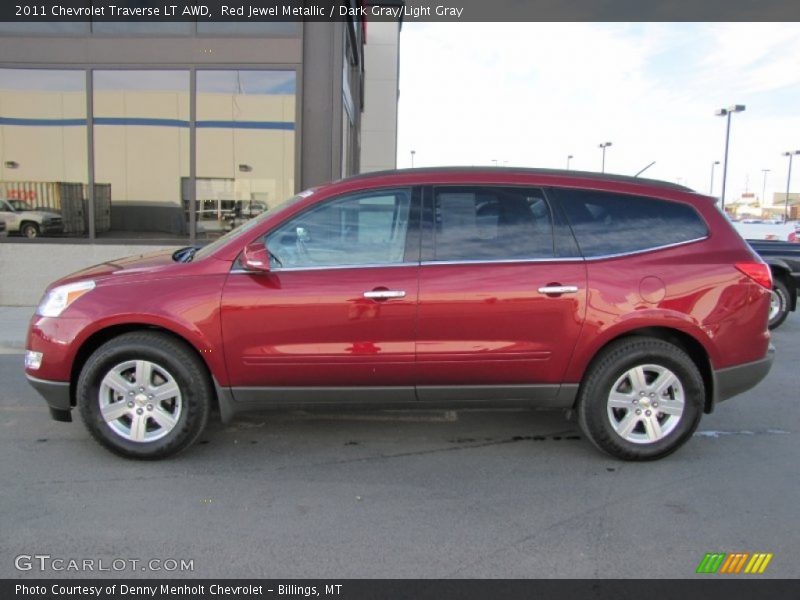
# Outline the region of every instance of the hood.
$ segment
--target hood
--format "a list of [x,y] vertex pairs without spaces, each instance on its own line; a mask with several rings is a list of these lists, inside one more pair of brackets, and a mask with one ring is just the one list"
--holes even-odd
[[61,214],[56,212],[45,210],[32,209],[28,210],[16,211],[19,213],[41,220],[57,218],[59,219],[63,218]]
[[179,264],[172,260],[173,250],[164,250],[155,252],[112,260],[78,271],[60,279],[48,287],[52,287],[80,280],[93,279],[98,283],[110,279],[132,275],[140,278],[144,275],[157,274],[168,270]]

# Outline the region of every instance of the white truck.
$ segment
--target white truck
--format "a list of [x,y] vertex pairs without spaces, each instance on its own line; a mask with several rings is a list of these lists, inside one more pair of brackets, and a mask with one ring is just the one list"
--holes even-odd
[[734,227],[744,239],[751,240],[771,240],[789,242],[798,242],[795,226],[791,223],[787,222],[757,221],[746,220],[731,222]]
[[51,211],[31,209],[23,200],[8,200],[0,199],[0,220],[4,221],[7,233],[18,233],[27,238],[35,238],[41,235],[54,234],[59,234],[63,232],[63,220],[60,214]]

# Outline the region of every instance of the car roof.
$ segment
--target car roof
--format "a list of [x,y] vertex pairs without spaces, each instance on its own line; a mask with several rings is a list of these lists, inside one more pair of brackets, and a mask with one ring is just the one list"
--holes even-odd
[[595,181],[619,182],[651,186],[665,189],[688,192],[695,192],[691,188],[670,182],[659,180],[631,176],[584,171],[555,169],[511,167],[475,166],[448,166],[446,167],[432,167],[386,170],[364,173],[344,178],[335,183],[348,182],[394,175],[406,175],[417,174],[421,175],[444,174],[488,174],[527,175],[534,176],[539,175],[563,177]]

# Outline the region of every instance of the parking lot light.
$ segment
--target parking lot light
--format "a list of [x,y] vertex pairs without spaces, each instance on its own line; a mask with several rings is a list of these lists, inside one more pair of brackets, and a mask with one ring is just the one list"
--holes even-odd
[[709,194],[713,196],[714,175],[715,167],[715,166],[720,164],[720,161],[717,160],[712,162],[711,167],[710,188]]
[[786,189],[785,202],[785,206],[784,221],[789,221],[789,198],[791,177],[792,167],[792,160],[794,155],[800,155],[800,150],[796,150],[794,151],[788,151],[783,153],[783,156],[788,156],[789,160]]
[[611,146],[612,146],[612,142],[608,142],[600,143],[598,147],[602,149],[602,161],[601,172],[604,173],[605,171],[605,161],[606,149]]
[[733,113],[742,112],[746,109],[745,105],[736,104],[725,108],[718,109],[715,113],[716,116],[722,116],[727,117],[726,132],[724,157],[723,170],[721,201],[721,207],[724,212],[725,205],[726,181],[727,176],[728,156],[730,133],[731,116]]

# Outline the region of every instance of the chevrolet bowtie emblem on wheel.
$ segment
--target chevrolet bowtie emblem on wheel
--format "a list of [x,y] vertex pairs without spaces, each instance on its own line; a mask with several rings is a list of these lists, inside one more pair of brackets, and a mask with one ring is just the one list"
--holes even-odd
[[697,568],[696,572],[700,574],[760,574],[764,573],[768,565],[773,557],[772,553],[707,553]]

